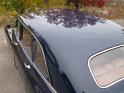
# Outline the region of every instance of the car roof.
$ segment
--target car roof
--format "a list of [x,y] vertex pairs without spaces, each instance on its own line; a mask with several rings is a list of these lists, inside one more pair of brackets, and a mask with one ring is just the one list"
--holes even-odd
[[[40,11],[33,13],[27,14],[20,16],[20,18],[27,26],[27,27],[31,28],[33,32],[38,33],[38,35],[42,36],[50,47],[51,50],[55,56],[58,61],[59,66],[62,72],[66,74],[77,93],[82,93],[82,89],[86,89],[86,93],[92,93],[97,88],[95,83],[91,75],[90,71],[88,67],[88,61],[89,57],[96,53],[111,47],[124,43],[124,38],[123,27],[122,27],[115,23],[109,20],[97,17],[93,15],[79,11],[72,10],[66,9],[48,9],[50,10]],[[98,88],[97,93],[98,93],[99,89]],[[114,92],[110,92],[108,93],[112,93]],[[104,92],[99,92],[102,93]]]
[[[107,45],[110,47],[114,45],[118,45],[118,43],[123,43],[123,38],[124,38],[123,34],[124,28],[117,24],[109,20],[97,17],[93,15],[79,11],[76,11],[68,9],[48,9],[50,10],[40,11],[33,13],[27,14],[20,16],[21,19],[25,24],[36,32],[43,37],[44,37],[52,39],[53,37],[56,38],[60,37],[63,38],[74,38],[72,39],[72,42],[75,37],[77,40],[79,37],[79,41],[87,41],[86,43],[84,42],[84,44],[92,43],[92,44],[96,42],[102,42],[106,41]],[[93,47],[92,45],[91,47]],[[112,42],[113,41],[115,42]]]

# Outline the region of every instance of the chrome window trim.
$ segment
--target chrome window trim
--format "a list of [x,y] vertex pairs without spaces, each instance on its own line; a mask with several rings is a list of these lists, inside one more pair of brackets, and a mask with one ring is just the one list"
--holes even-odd
[[[34,37],[36,41],[39,45],[43,54],[43,58],[47,69],[48,74],[48,78],[49,76],[50,77],[48,69],[47,62],[46,64],[46,59],[42,45],[40,43],[37,38],[32,32],[27,29],[27,26],[26,28],[22,23],[23,27],[25,27],[26,31],[27,30],[31,37],[32,35]],[[30,59],[30,62],[31,60],[35,66],[35,62],[33,62],[31,58],[31,54],[30,56],[28,52],[26,49],[24,44],[23,43],[23,38],[20,43],[20,44],[23,49],[23,50],[28,58]],[[49,81],[50,81],[50,78],[49,77]],[[45,74],[44,76],[46,77]],[[27,52],[26,53],[26,51],[27,51]],[[37,66],[36,65],[36,67],[37,67]]]
[[[41,44],[37,38],[34,34],[30,29],[27,25],[26,27],[26,23],[25,25],[22,20],[19,18],[16,19],[22,24],[20,25],[22,25],[26,28],[24,29],[28,29],[27,30],[35,39],[40,46],[41,50],[42,50],[44,59],[47,69],[48,71],[48,66],[47,66],[45,54],[43,48]],[[42,74],[34,63],[35,62],[31,63],[35,68],[38,73],[44,81],[45,82],[47,86],[50,90],[52,93],[57,93],[57,92],[52,86],[46,79],[43,74]],[[32,61],[30,57],[28,55],[23,47],[21,42],[20,42],[19,38],[16,37],[16,38],[18,41],[18,42],[21,46],[24,52],[30,61]],[[49,70],[48,73],[49,75]],[[50,75],[48,76],[50,77]],[[49,79],[50,79],[51,78],[49,78]]]
[[100,86],[97,81],[94,75],[90,65],[90,61],[95,57],[106,52],[119,48],[124,47],[124,44],[120,44],[120,45],[115,46],[104,50],[93,55],[89,57],[88,62],[88,67],[93,78],[98,87],[103,88],[104,89],[109,87],[123,80],[124,80],[124,78],[122,78],[111,83],[105,86]]

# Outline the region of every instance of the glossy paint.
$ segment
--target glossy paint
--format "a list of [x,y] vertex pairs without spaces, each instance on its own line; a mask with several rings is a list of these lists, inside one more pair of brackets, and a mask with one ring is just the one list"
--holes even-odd
[[83,90],[87,93],[121,93],[121,91],[124,91],[124,85],[123,81],[108,88],[102,89],[95,84],[97,83],[95,83],[88,67],[88,58],[94,54],[108,48],[124,43],[124,39],[123,28],[115,23],[114,23],[109,20],[96,17],[79,11],[67,10],[61,10],[57,9],[55,10],[41,11],[41,12],[37,14],[33,13],[29,15],[21,16],[21,20],[29,27],[35,32],[42,36],[42,37],[46,42],[49,45],[50,49],[54,55],[57,60],[57,63],[59,66],[60,71],[66,74],[75,90],[78,93],[82,93]]
[[[13,41],[10,37],[10,33],[9,35],[8,30],[6,26],[5,29],[5,33],[6,39],[8,43],[9,44],[13,47],[11,47],[14,53],[15,54],[11,56],[14,56],[14,60],[15,66],[18,71],[20,77],[24,88],[25,88],[25,92],[28,93],[57,93],[55,92],[49,87],[47,87],[47,83],[44,82],[46,81],[42,79],[43,75],[39,74],[39,73],[36,67],[30,59],[26,53],[26,51],[25,51],[17,37],[18,36],[14,36],[14,38],[18,41],[15,41],[19,44],[15,46],[13,43]],[[26,67],[26,65],[31,67],[30,68]]]
[[[34,13],[22,15],[17,19],[26,26],[30,31],[34,35],[35,35],[38,40],[43,47],[43,48],[47,62],[49,71],[51,78],[51,85],[60,93],[123,93],[124,91],[124,81],[119,82],[107,88],[101,88],[97,85],[92,76],[88,66],[88,59],[93,55],[101,51],[124,43],[124,35],[123,30],[124,28],[109,20],[101,18],[85,13],[78,11],[63,9],[52,9],[45,11],[41,11]],[[69,86],[65,85],[69,83]]]

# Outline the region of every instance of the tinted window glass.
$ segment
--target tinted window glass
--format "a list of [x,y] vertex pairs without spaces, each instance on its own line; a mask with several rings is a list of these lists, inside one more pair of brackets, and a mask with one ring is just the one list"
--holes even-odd
[[35,55],[36,53],[35,58],[35,62],[34,62],[42,74],[48,79],[49,77],[47,66],[46,61],[45,61],[43,52],[38,42],[36,42],[36,51]]
[[103,87],[104,87],[113,83],[115,83],[119,80],[123,78],[124,78],[124,47],[119,47],[121,48],[117,48],[101,54],[91,59],[89,64],[90,64],[91,69],[95,78],[95,79],[100,86]]
[[24,47],[30,56],[31,56],[31,44],[32,38],[29,32],[23,27],[23,36],[22,43],[24,46]]
[[19,39],[20,37],[20,31],[22,31],[21,27],[22,29],[22,25],[21,24],[18,20],[17,22],[17,30],[16,34]]

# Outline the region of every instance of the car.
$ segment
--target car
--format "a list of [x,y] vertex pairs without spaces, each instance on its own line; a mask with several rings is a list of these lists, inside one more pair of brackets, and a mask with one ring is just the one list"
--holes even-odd
[[50,9],[46,10],[35,11],[34,13],[24,14],[18,17],[14,26],[10,23],[5,26],[5,34],[7,43],[10,49],[10,45],[16,58],[14,59],[15,65],[18,71],[21,78],[26,91],[26,93],[124,93],[124,34],[124,28],[121,26],[107,19],[101,18],[95,16],[78,10],[64,9]]

